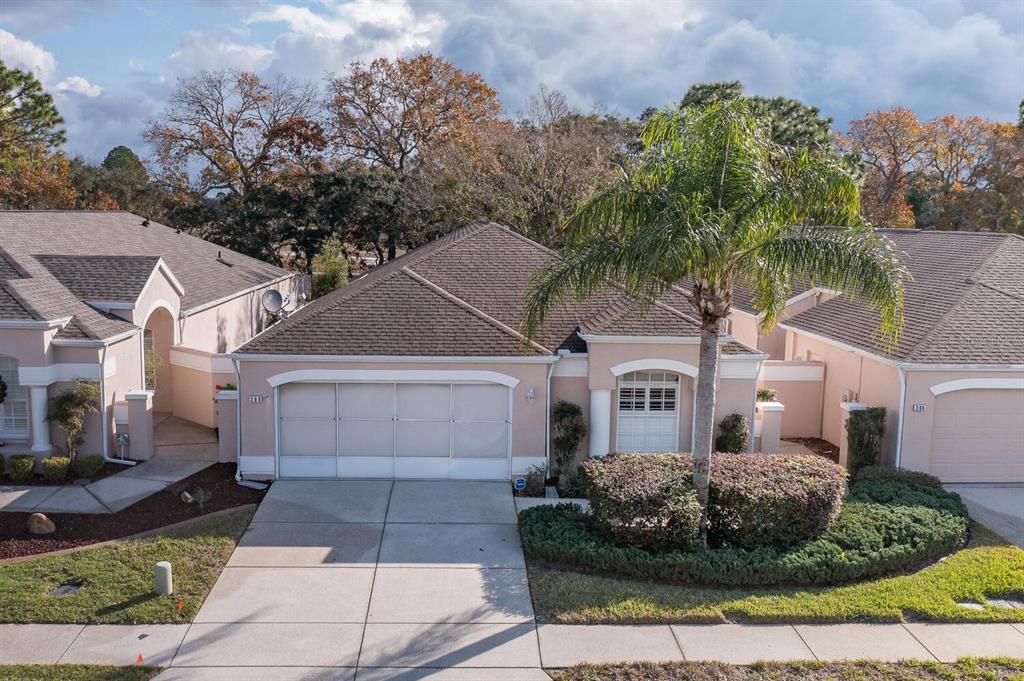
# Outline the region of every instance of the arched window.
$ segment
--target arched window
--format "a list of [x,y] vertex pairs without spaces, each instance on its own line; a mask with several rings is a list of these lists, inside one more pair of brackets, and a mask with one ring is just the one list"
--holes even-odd
[[0,404],[0,436],[7,437],[24,437],[28,435],[28,420],[27,389],[19,383],[18,362],[12,357],[0,355],[0,377],[6,385],[7,389],[6,399]]

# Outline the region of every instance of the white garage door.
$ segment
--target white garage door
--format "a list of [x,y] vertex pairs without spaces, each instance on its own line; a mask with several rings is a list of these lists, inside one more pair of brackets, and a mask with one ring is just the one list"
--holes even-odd
[[931,464],[932,472],[946,482],[1024,482],[1024,390],[971,389],[940,394],[936,399],[933,421]]
[[290,383],[279,388],[279,476],[284,477],[330,477],[506,479],[510,478],[510,439],[511,409],[510,389],[502,385],[480,384],[384,383]]

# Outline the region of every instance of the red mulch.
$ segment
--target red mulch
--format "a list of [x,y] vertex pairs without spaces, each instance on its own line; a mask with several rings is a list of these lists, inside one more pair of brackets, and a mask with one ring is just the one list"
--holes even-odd
[[839,447],[821,438],[785,438],[786,440],[798,443],[810,449],[816,454],[829,459],[834,462],[838,463],[839,459]]
[[[47,480],[40,475],[36,475],[31,480],[15,482],[9,479],[5,479],[4,484],[23,486],[44,486],[67,485],[75,485],[78,478],[69,478],[62,483],[58,483]],[[88,478],[89,482],[94,482],[125,470],[127,466],[111,463],[105,463],[101,469],[94,475]]]
[[[41,536],[30,535],[26,528],[29,512],[0,512],[0,559],[36,554],[75,547],[127,536],[201,516],[219,510],[259,502],[266,492],[240,486],[234,481],[235,464],[221,463],[209,467],[121,511],[111,514],[47,514],[57,527],[53,534]],[[201,511],[197,504],[186,504],[179,498],[182,491],[194,492],[198,488],[213,493]]]

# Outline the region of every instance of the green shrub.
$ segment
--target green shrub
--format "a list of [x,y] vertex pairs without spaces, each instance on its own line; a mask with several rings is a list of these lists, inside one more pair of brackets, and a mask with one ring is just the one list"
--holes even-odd
[[587,461],[582,466],[586,480],[587,497],[598,526],[618,543],[655,550],[687,549],[697,540],[701,511],[692,483],[692,460],[686,457],[646,454],[626,454]]
[[15,482],[26,482],[32,479],[34,475],[35,465],[35,455],[11,455],[8,461],[8,469],[10,478]]
[[84,478],[90,478],[98,473],[102,468],[105,462],[102,455],[81,455],[77,456],[74,462],[74,468],[76,476]]
[[[845,472],[837,465],[821,457],[809,455],[716,454],[712,456],[709,495],[709,540],[713,546],[731,545],[749,548],[768,546],[783,548],[818,535],[838,517],[845,488]],[[583,465],[587,482],[587,493],[596,519],[611,530],[620,542],[637,546],[685,546],[674,537],[665,541],[638,537],[665,525],[680,512],[677,496],[692,493],[692,456],[687,454],[623,454],[587,461]]]
[[886,411],[885,407],[871,407],[866,409],[850,412],[847,426],[848,454],[847,464],[851,477],[855,478],[861,469],[867,466],[874,466],[880,464],[881,452],[881,444],[885,431],[885,423]]
[[544,466],[531,466],[523,476],[526,482],[526,487],[522,490],[516,490],[515,494],[519,496],[534,497],[541,497],[545,496],[546,469]]
[[561,498],[580,498],[585,497],[585,486],[583,476],[577,472],[573,474],[560,476],[557,485],[557,489],[558,493]]
[[748,418],[740,414],[730,414],[723,419],[719,426],[719,433],[715,440],[715,448],[716,452],[739,453],[745,452],[749,449],[750,437],[750,423]]
[[551,416],[552,438],[552,457],[554,465],[554,472],[560,476],[570,475],[575,468],[573,465],[583,439],[587,433],[587,428],[582,409],[579,405],[563,400],[558,400],[553,407]]
[[923,472],[893,468],[886,466],[874,465],[862,467],[858,472],[855,479],[857,482],[873,480],[891,481],[909,485],[941,489],[943,484],[938,477]]
[[41,464],[44,479],[51,482],[60,482],[66,479],[71,462],[71,458],[64,456],[51,456],[41,459]]
[[786,550],[727,548],[656,552],[615,544],[594,528],[593,518],[572,504],[531,508],[520,513],[520,529],[524,550],[531,559],[564,565],[578,570],[673,583],[730,586],[803,586],[839,584],[918,568],[958,548],[965,538],[967,521],[962,517],[929,508],[852,502],[845,504],[836,523],[818,538]]
[[756,401],[761,402],[774,402],[777,398],[777,392],[775,389],[765,388],[759,388],[756,392]]
[[943,489],[902,484],[894,481],[876,480],[867,480],[856,483],[847,498],[852,501],[874,502],[894,506],[921,506],[968,518],[968,512],[959,495]]

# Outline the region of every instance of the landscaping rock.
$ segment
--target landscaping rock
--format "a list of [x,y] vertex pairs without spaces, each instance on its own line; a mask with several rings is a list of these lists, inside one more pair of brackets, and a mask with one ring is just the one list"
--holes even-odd
[[27,524],[28,533],[36,535],[50,534],[56,531],[55,523],[42,513],[33,513],[29,518]]

